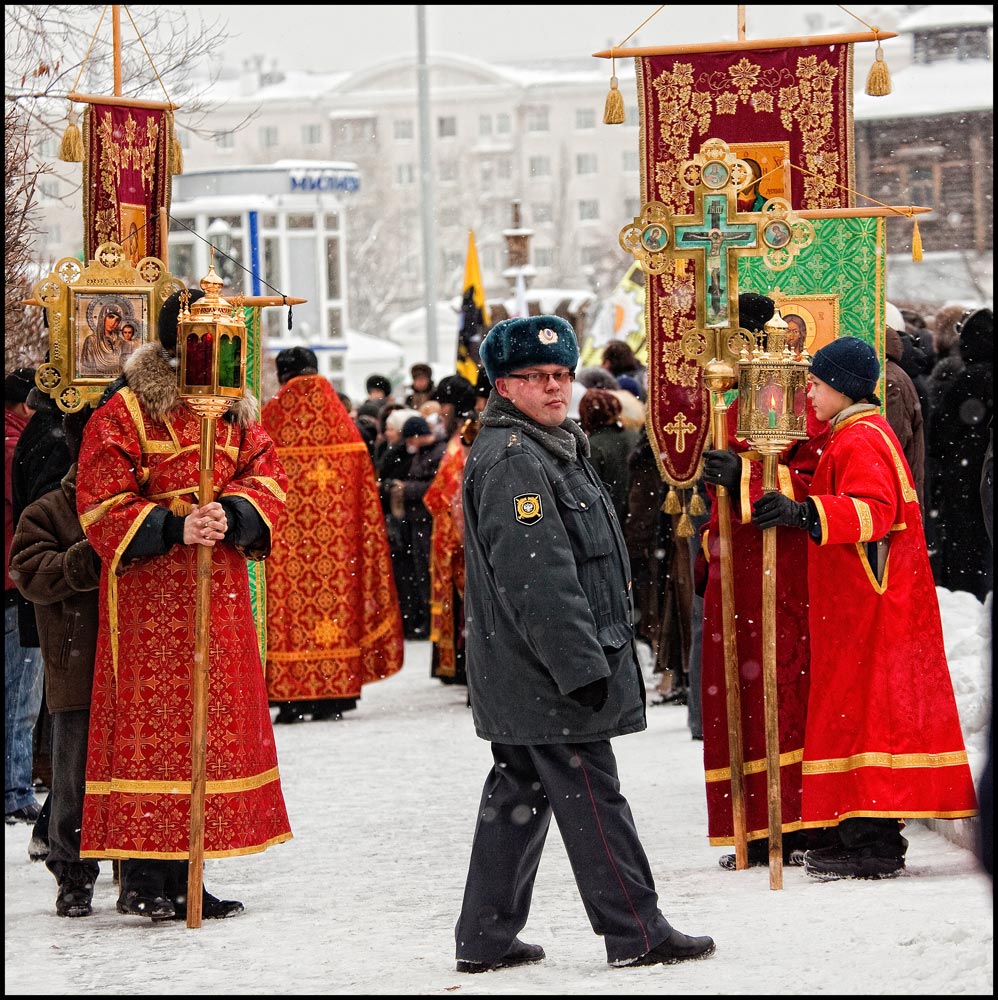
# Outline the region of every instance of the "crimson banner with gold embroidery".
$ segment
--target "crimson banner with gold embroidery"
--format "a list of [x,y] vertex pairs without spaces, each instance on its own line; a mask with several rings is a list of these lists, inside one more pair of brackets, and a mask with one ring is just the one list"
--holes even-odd
[[[852,103],[852,46],[837,44],[671,54],[640,57],[635,59],[641,117],[642,201],[661,201],[677,214],[688,215],[694,208],[693,193],[681,184],[680,168],[710,138],[724,139],[759,179],[738,197],[738,211],[758,211],[767,198],[785,197],[796,210],[849,207],[854,170]],[[688,266],[647,278],[645,303],[649,348],[649,433],[657,445],[660,469],[666,481],[681,488],[696,481],[710,426],[709,402],[699,365],[683,353],[682,338],[696,326],[693,267]]]
[[92,260],[101,243],[112,241],[123,246],[132,266],[146,256],[159,256],[161,244],[161,210],[169,211],[171,190],[169,157],[173,136],[173,116],[170,110],[88,103],[83,119],[84,164],[83,175],[84,256],[86,261]]

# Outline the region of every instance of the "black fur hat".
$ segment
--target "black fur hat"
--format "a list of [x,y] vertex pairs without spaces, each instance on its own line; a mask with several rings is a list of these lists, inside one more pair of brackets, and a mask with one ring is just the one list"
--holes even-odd
[[[158,337],[161,345],[170,355],[175,355],[177,350],[178,325],[181,306],[181,296],[185,293],[182,289],[173,293],[163,302],[158,319]],[[194,303],[206,294],[202,288],[192,288],[187,290],[190,296],[190,303]]]
[[526,318],[510,318],[497,323],[483,339],[480,349],[481,361],[491,382],[518,369],[534,364],[560,364],[574,371],[579,361],[579,348],[575,332],[570,323],[558,316],[543,315]]
[[764,332],[765,324],[775,315],[775,303],[771,298],[757,293],[747,292],[740,294],[738,299],[739,321],[740,326],[752,333],[760,334]]

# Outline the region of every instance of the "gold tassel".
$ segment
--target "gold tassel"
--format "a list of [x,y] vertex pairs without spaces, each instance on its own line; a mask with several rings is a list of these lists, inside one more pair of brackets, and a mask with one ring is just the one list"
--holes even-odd
[[675,514],[680,513],[681,509],[677,491],[671,486],[667,495],[662,509],[664,513],[671,514]]
[[689,511],[692,516],[701,516],[707,513],[706,507],[702,498],[699,492],[694,491],[689,504]]
[[175,135],[171,143],[169,161],[169,170],[172,175],[178,175],[183,173],[183,151],[179,140]]
[[69,120],[62,138],[58,159],[65,162],[83,162],[84,152],[82,135],[77,123],[77,117],[75,111],[71,108],[69,114]]
[[912,239],[912,261],[919,262],[923,260],[923,251],[922,242],[918,226],[917,217],[914,221]]
[[680,538],[688,538],[693,536],[694,532],[692,522],[688,514],[684,511],[678,522],[676,529],[676,535]]
[[891,80],[889,70],[885,61],[882,48],[878,40],[874,61],[869,72],[865,91],[868,96],[885,96],[890,94],[892,90]]
[[626,116],[623,99],[618,87],[618,80],[615,74],[615,59],[611,59],[611,74],[610,88],[606,100],[603,120],[605,124],[621,124],[625,122]]

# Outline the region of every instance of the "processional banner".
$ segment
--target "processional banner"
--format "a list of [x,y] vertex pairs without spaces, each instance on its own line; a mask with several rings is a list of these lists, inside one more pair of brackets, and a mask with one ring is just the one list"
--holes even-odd
[[[852,103],[852,45],[838,44],[662,54],[635,58],[641,125],[642,201],[659,201],[679,216],[691,213],[694,194],[681,182],[680,169],[710,137],[726,141],[750,166],[758,180],[739,196],[738,211],[754,211],[770,198],[783,197],[797,210],[849,207],[854,171]],[[648,430],[656,445],[660,471],[667,482],[682,489],[694,484],[710,427],[709,402],[698,363],[683,352],[682,338],[697,325],[693,268],[680,264],[672,271],[646,277],[645,313],[648,336]],[[786,283],[787,270],[778,277]]]
[[171,191],[170,151],[173,143],[173,116],[171,110],[96,103],[86,105],[83,120],[83,183],[84,261],[92,260],[99,246],[107,242],[119,243],[124,249],[129,263],[134,267],[145,256],[158,256],[162,246],[161,217],[168,216]]

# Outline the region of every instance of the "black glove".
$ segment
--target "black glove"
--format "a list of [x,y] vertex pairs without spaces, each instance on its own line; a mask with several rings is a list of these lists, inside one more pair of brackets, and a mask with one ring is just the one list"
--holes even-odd
[[568,693],[569,697],[584,707],[591,707],[594,713],[600,711],[604,706],[608,697],[608,684],[606,678],[601,678]]
[[797,502],[777,491],[764,493],[753,506],[752,521],[759,529],[766,529],[779,526],[803,529],[808,529],[810,506],[807,502]]
[[709,483],[722,486],[731,491],[738,490],[741,476],[741,462],[738,456],[728,450],[708,450],[703,454],[704,468],[704,480]]

